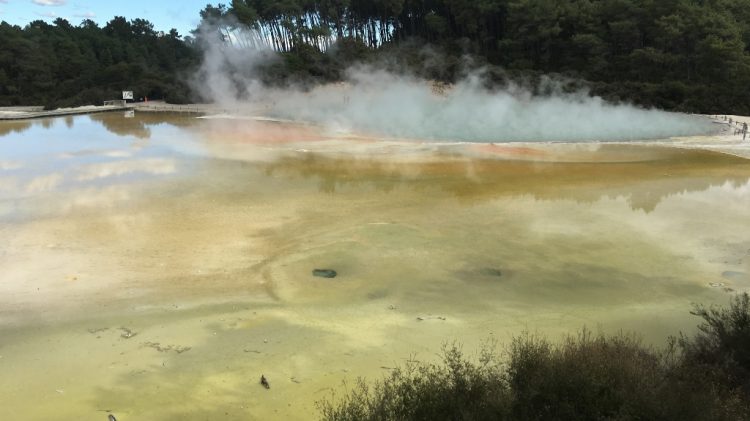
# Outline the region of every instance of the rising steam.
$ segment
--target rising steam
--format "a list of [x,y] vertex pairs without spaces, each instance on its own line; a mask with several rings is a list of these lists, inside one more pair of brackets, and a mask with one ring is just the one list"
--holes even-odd
[[223,42],[208,42],[205,46],[205,59],[195,87],[208,99],[223,106],[236,108],[244,106],[267,116],[314,123],[333,131],[350,131],[397,138],[479,142],[611,141],[642,140],[705,134],[713,130],[709,119],[687,115],[640,108],[629,105],[614,105],[584,92],[564,93],[559,89],[546,89],[555,93],[539,96],[514,85],[500,91],[490,91],[484,88],[480,74],[475,73],[446,89],[437,91],[432,83],[409,76],[362,66],[348,69],[346,83],[321,86],[308,91],[290,86],[284,89],[264,87],[251,70],[274,57],[272,52],[256,48],[238,48]]

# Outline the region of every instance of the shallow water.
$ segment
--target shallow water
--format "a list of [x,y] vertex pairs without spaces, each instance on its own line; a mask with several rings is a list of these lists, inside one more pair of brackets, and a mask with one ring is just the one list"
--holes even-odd
[[[637,330],[647,342],[660,345],[669,334],[691,330],[697,321],[688,314],[692,303],[726,303],[730,292],[750,289],[750,161],[718,153],[643,145],[545,145],[541,146],[400,144],[349,135],[336,137],[309,127],[231,120],[201,120],[178,115],[138,114],[132,119],[115,113],[0,125],[0,404],[8,419],[105,419],[109,410],[120,419],[309,419],[315,415],[314,403],[362,375],[375,379],[409,358],[433,359],[444,341],[460,341],[469,352],[490,338],[502,343],[524,330],[560,337],[584,326],[606,332]],[[336,279],[314,278],[310,272],[318,267],[336,269]],[[270,391],[257,384],[262,373],[270,380]]]

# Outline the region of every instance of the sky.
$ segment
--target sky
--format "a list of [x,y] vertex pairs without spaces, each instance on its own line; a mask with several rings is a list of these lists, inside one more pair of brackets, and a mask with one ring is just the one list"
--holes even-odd
[[83,19],[90,19],[101,25],[105,24],[115,16],[123,16],[130,20],[137,18],[147,19],[154,24],[155,30],[166,32],[175,27],[181,35],[189,35],[189,31],[195,28],[199,20],[199,11],[209,3],[218,3],[211,0],[35,0],[0,0],[0,21],[5,21],[14,25],[24,26],[33,20],[43,20],[51,22],[58,17],[66,18],[72,25],[78,25]]

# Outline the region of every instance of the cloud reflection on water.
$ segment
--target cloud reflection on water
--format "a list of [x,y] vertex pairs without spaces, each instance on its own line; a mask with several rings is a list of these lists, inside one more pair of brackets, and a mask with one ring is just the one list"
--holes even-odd
[[36,177],[29,181],[25,189],[25,193],[29,195],[53,191],[64,181],[64,175],[57,173],[50,174]]
[[93,164],[79,167],[78,172],[77,180],[82,181],[87,181],[125,175],[135,173],[142,173],[152,175],[166,175],[175,173],[177,170],[177,161],[173,159],[163,158],[150,158],[146,159],[135,159]]

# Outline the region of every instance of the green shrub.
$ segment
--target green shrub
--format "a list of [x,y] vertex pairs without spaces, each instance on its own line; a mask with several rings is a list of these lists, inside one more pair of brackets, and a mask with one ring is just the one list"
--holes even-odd
[[361,420],[707,420],[748,420],[750,416],[750,298],[744,293],[733,298],[727,308],[697,306],[692,313],[704,319],[696,335],[669,339],[664,351],[644,346],[637,336],[624,334],[612,336],[596,335],[585,329],[559,343],[528,334],[515,338],[500,358],[494,347],[484,347],[476,359],[466,358],[457,345],[444,348],[442,363],[411,362],[380,381],[369,384],[360,379],[353,389],[342,398],[318,402],[323,419],[334,421]]
[[684,355],[682,364],[684,369],[690,369],[710,374],[713,381],[721,383],[731,389],[741,389],[745,396],[750,395],[750,296],[746,293],[733,297],[728,308],[715,307],[707,308],[697,304],[691,313],[702,318],[703,322],[699,326],[699,332],[691,338],[681,334],[679,344]]
[[459,346],[444,347],[442,364],[409,363],[403,368],[395,368],[389,377],[371,387],[361,379],[350,393],[335,405],[330,401],[319,402],[319,407],[325,420],[433,420],[446,419],[457,420],[490,419],[498,420],[509,419],[510,409],[510,396],[502,367],[497,364],[498,359],[487,348],[476,363],[464,358]]
[[601,419],[656,419],[659,412],[658,396],[663,376],[659,355],[649,348],[645,348],[637,338],[625,335],[606,337],[602,335],[594,336],[586,329],[576,337],[569,338],[559,345],[552,345],[547,340],[526,336],[515,339],[511,345],[508,369],[510,384],[514,396],[513,413],[515,419],[541,420],[560,419],[596,420]]

